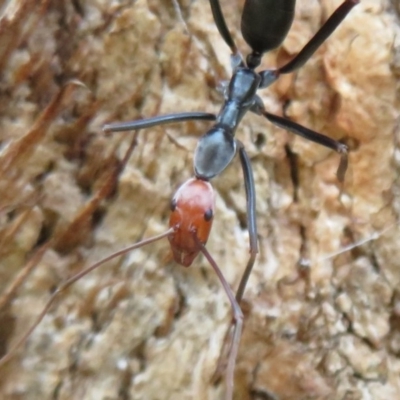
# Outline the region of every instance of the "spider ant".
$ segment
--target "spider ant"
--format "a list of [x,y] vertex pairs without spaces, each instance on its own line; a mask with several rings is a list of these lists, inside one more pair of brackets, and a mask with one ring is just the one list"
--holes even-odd
[[[278,126],[337,152],[341,158],[337,172],[338,181],[342,182],[347,168],[348,149],[346,145],[302,126],[288,119],[267,112],[257,91],[269,87],[283,74],[288,74],[300,68],[315,52],[340,24],[359,0],[345,0],[296,56],[286,64],[278,68],[256,72],[256,68],[260,65],[263,54],[279,46],[286,37],[294,19],[295,0],[245,0],[241,23],[241,32],[251,51],[245,59],[242,58],[228,29],[218,0],[209,0],[215,24],[222,38],[231,50],[231,61],[233,73],[228,85],[224,86],[224,102],[218,115],[202,112],[175,113],[136,121],[106,124],[102,129],[106,132],[115,132],[137,130],[165,124],[196,120],[213,121],[213,125],[199,140],[194,156],[194,177],[185,182],[176,192],[171,203],[170,227],[165,233],[142,241],[109,256],[78,273],[61,285],[52,295],[33,325],[4,357],[0,361],[0,366],[8,361],[25,341],[40,322],[58,295],[79,279],[108,260],[168,236],[175,261],[188,268],[201,251],[217,274],[229,299],[233,314],[233,330],[229,346],[226,373],[226,388],[225,399],[229,400],[233,398],[235,364],[239,346],[243,322],[243,316],[240,306],[244,291],[258,251],[255,209],[255,190],[252,170],[249,158],[242,143],[235,138],[235,132],[244,115],[249,111],[261,116]],[[221,173],[230,163],[238,151],[243,172],[247,203],[247,221],[249,234],[250,256],[235,296],[215,261],[205,247],[211,228],[214,212],[215,194],[209,181]]]

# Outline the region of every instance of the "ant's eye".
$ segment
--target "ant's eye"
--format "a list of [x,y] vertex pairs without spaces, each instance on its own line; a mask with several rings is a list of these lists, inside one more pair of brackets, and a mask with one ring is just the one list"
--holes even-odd
[[204,217],[205,221],[210,221],[213,217],[213,211],[214,210],[210,209],[208,210],[204,213]]
[[175,198],[174,197],[171,201],[170,206],[170,211],[173,212],[175,211],[177,206],[177,202]]

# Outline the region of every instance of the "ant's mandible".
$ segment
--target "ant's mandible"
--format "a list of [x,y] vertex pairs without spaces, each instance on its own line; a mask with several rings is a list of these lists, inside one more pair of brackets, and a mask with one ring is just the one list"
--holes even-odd
[[[229,351],[226,372],[226,387],[225,400],[233,399],[234,370],[242,329],[243,315],[239,305],[241,300],[258,251],[255,205],[255,190],[252,170],[249,158],[242,143],[235,138],[235,132],[244,115],[249,111],[264,117],[274,124],[295,134],[336,151],[341,157],[337,173],[338,181],[343,182],[348,160],[348,151],[347,146],[326,136],[311,130],[286,118],[272,114],[265,110],[263,103],[256,91],[270,87],[283,74],[291,73],[304,65],[307,61],[340,24],[359,0],[345,0],[328,19],[314,36],[293,59],[281,67],[257,72],[256,68],[260,65],[263,54],[281,45],[294,21],[295,0],[245,0],[241,23],[241,32],[251,51],[245,59],[242,58],[228,29],[218,0],[210,0],[211,9],[215,23],[221,36],[230,49],[233,73],[228,85],[224,89],[224,102],[218,115],[202,112],[177,113],[128,122],[107,124],[102,128],[106,132],[114,132],[136,130],[171,123],[195,120],[214,121],[214,125],[200,138],[194,156],[194,176],[181,186],[173,197],[171,204],[170,228],[163,234],[144,240],[109,256],[75,275],[65,282],[52,294],[45,307],[32,326],[5,356],[0,361],[0,366],[10,360],[17,350],[26,340],[40,322],[58,295],[78,280],[110,259],[165,237],[169,239],[175,261],[184,266],[190,266],[200,251],[203,253],[217,274],[230,301],[233,313],[233,331]],[[235,296],[218,266],[205,247],[211,228],[214,212],[215,194],[209,181],[223,171],[230,163],[238,151],[244,177],[247,205],[247,221],[249,233],[250,256]]]

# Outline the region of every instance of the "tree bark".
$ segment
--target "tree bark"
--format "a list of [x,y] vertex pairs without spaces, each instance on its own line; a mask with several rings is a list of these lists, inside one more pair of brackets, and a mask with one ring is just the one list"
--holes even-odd
[[[189,122],[141,130],[127,165],[122,162],[134,134],[128,133],[103,134],[101,125],[113,121],[125,121],[176,112],[195,111],[218,113],[223,100],[216,87],[231,76],[229,50],[218,34],[207,1],[17,0],[3,3],[0,24],[1,117],[0,132],[0,351],[4,355],[31,325],[56,287],[69,277],[116,250],[167,229],[171,197],[178,186],[193,175],[193,152],[198,139],[211,123]],[[349,145],[349,169],[342,188],[335,175],[339,162],[338,154],[275,127],[257,115],[246,115],[237,133],[251,157],[256,182],[259,254],[242,302],[246,318],[235,375],[235,399],[400,399],[400,266],[398,121],[399,111],[399,13],[397,1],[362,0],[306,65],[260,93],[268,111],[288,118]],[[211,383],[231,317],[230,302],[205,258],[199,256],[188,270],[173,262],[166,239],[108,263],[77,282],[63,294],[14,357],[0,369],[0,399],[197,399],[223,399],[224,383]],[[212,181],[218,196],[213,228],[207,247],[235,290],[248,259],[246,200],[240,163],[237,156],[225,172]],[[281,48],[264,56],[263,69],[281,65],[296,54],[342,1],[338,0],[299,0],[294,25]],[[248,51],[239,31],[243,1],[221,1],[229,28],[244,56]]]

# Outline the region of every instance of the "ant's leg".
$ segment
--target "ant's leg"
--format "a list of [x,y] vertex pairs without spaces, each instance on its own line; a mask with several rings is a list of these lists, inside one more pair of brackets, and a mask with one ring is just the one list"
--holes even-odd
[[210,0],[211,11],[213,15],[214,21],[220,34],[222,38],[229,47],[233,55],[235,55],[239,52],[232,37],[227,27],[220,5],[219,0]]
[[360,0],[346,0],[340,5],[324,24],[296,56],[289,62],[275,71],[279,75],[289,73],[303,66],[321,45],[333,32],[337,28],[354,6],[358,4]]
[[288,119],[269,113],[265,110],[260,113],[265,116],[272,123],[282,128],[309,140],[336,151],[341,157],[340,163],[337,172],[337,177],[340,182],[344,182],[344,178],[348,165],[348,147],[344,144],[329,137],[309,129]]
[[228,297],[231,304],[233,316],[233,328],[232,343],[229,349],[228,358],[228,362],[226,370],[226,387],[225,400],[232,400],[233,396],[234,380],[234,372],[240,341],[243,323],[243,314],[238,302],[236,300],[233,292],[215,261],[205,247],[200,241],[195,232],[194,238],[198,245],[200,250],[207,259],[216,273]]
[[165,124],[172,123],[182,122],[195,120],[212,121],[216,121],[216,115],[208,113],[200,112],[188,112],[184,113],[177,113],[153,117],[134,121],[112,123],[103,125],[103,131],[108,132],[116,132],[134,130],[142,129]]
[[240,160],[241,161],[244,178],[247,204],[247,216],[249,236],[250,253],[250,257],[240,282],[236,295],[237,302],[239,303],[242,299],[247,282],[255,261],[255,258],[258,252],[257,234],[256,215],[256,196],[253,173],[249,157],[248,156],[242,143],[237,141],[238,145]]
[[[243,297],[244,291],[255,261],[258,251],[256,216],[256,196],[253,173],[248,155],[242,143],[237,140],[237,144],[244,177],[247,205],[247,216],[249,236],[250,256],[240,281],[238,289],[236,293],[236,300],[239,305]],[[217,366],[212,379],[213,382],[218,382],[225,368],[227,367],[226,360],[230,353],[235,341],[235,331],[228,329],[224,338],[221,354],[218,361]]]
[[280,75],[290,73],[298,69],[304,65],[321,45],[333,32],[337,28],[353,7],[359,3],[359,0],[345,0],[335,11],[325,23],[303,48],[293,59],[283,66],[277,69],[271,70],[264,70],[259,73],[262,79],[260,86],[260,88],[266,88],[276,81]]

